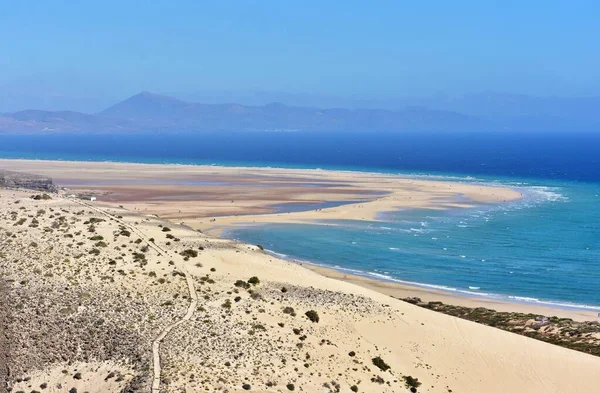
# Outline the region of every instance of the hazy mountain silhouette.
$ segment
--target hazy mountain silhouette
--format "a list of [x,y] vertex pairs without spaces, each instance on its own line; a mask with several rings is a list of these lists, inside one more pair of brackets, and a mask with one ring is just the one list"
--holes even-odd
[[112,106],[95,115],[69,111],[50,111],[28,110],[0,115],[0,131],[7,132],[77,131],[82,132],[149,131],[383,131],[465,131],[476,130],[485,131],[506,129],[544,131],[560,130],[569,131],[600,129],[599,99],[543,99],[526,96],[489,94],[450,98],[440,97],[418,100],[402,100],[402,108],[396,110],[369,108],[362,109],[320,108],[272,103],[261,105],[221,104],[206,104],[189,102],[168,96],[142,92]]

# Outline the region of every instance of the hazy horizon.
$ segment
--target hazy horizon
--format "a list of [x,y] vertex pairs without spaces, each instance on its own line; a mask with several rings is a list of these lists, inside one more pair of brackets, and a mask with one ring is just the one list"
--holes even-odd
[[14,3],[4,6],[0,19],[0,34],[14,39],[1,41],[0,49],[6,59],[0,77],[0,113],[26,109],[71,110],[94,113],[143,90],[173,96],[186,100],[207,103],[233,102],[251,105],[274,101],[320,107],[368,107],[387,109],[397,108],[399,103],[493,92],[538,97],[600,97],[600,54],[592,49],[600,33],[595,15],[600,14],[600,4],[581,0],[565,4],[554,2],[505,2],[501,8],[470,1],[436,4],[434,9],[427,3],[402,4],[386,1],[374,6],[360,3],[343,6],[318,2],[284,3],[220,2],[216,4],[200,4],[190,1],[178,2],[177,7],[159,1],[140,6],[112,1],[78,4],[50,1],[39,4]]
[[21,88],[19,84],[0,86],[0,114],[29,110],[60,111],[72,111],[93,114],[98,113],[117,103],[144,92],[175,98],[188,102],[206,104],[237,104],[249,106],[261,106],[273,103],[279,103],[291,106],[310,107],[325,109],[341,108],[348,109],[369,109],[398,110],[418,106],[434,108],[444,102],[451,102],[466,99],[477,99],[483,97],[489,97],[505,99],[523,99],[559,100],[600,99],[600,95],[559,96],[555,95],[533,95],[520,92],[485,90],[461,94],[449,94],[441,93],[419,96],[357,96],[331,95],[306,92],[252,90],[219,90],[183,92],[139,90],[122,94],[94,95],[69,91],[65,88],[47,89],[42,87],[38,90]]

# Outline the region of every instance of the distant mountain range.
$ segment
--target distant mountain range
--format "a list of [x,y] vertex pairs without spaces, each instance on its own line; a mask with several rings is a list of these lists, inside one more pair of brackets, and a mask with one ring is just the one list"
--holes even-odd
[[[0,132],[129,132],[152,131],[381,131],[488,131],[492,130],[569,131],[583,131],[600,130],[600,99],[540,99],[526,96],[502,95],[464,97],[460,99],[437,99],[406,101],[400,110],[365,108],[342,109],[338,108],[329,109],[271,103],[262,105],[221,104],[206,104],[189,102],[168,96],[142,92],[95,114],[88,114],[71,111],[52,111],[30,110],[0,114]],[[377,102],[365,102],[365,106],[372,106]]]

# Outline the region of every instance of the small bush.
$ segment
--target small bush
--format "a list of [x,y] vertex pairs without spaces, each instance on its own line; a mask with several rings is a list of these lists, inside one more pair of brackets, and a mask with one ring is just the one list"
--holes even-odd
[[390,369],[390,366],[379,356],[372,359],[372,363],[381,370],[384,371],[386,371]]
[[179,254],[185,257],[196,257],[198,256],[198,252],[195,250],[191,249],[187,249],[183,251]]
[[421,385],[421,381],[420,383],[417,378],[413,378],[412,376],[403,376],[402,378],[404,379],[406,387],[407,387],[411,389],[411,391],[415,390]]
[[163,227],[162,230],[162,232],[170,232],[171,230],[171,229],[167,227]]
[[290,383],[286,385],[287,389],[291,391],[294,391],[295,389],[295,388],[294,384]]
[[318,323],[319,321],[319,316],[317,312],[313,310],[310,310],[305,313],[305,314],[310,321],[314,323]]
[[260,282],[259,278],[255,276],[254,276],[249,279],[248,278],[248,283],[252,284],[253,285],[258,285]]
[[296,316],[296,314],[294,308],[288,306],[284,308],[283,311],[284,314],[288,314],[292,316]]
[[247,289],[250,288],[250,284],[248,282],[241,280],[237,280],[234,284],[235,287]]

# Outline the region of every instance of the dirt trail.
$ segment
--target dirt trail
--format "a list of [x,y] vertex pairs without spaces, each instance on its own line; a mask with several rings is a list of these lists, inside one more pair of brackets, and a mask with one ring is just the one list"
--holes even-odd
[[[185,275],[189,294],[191,300],[185,315],[180,319],[164,328],[152,342],[153,362],[153,376],[151,392],[156,393],[160,392],[161,375],[160,352],[160,346],[162,342],[172,329],[191,319],[197,307],[198,300],[194,282],[190,274],[180,261],[176,261],[175,266],[179,271]],[[114,220],[120,224],[126,227],[133,233],[135,233],[149,245],[153,249],[157,252],[159,256],[167,254],[165,250],[150,240],[142,230],[130,225],[107,212],[86,202],[75,200],[75,202],[97,212]]]

